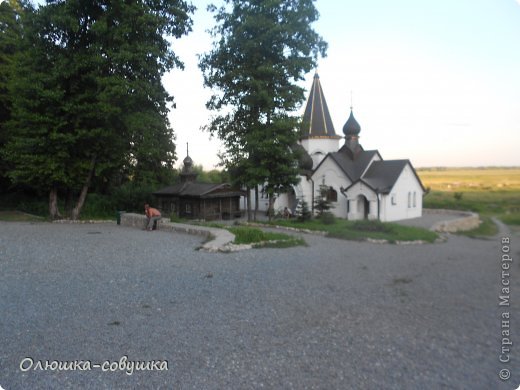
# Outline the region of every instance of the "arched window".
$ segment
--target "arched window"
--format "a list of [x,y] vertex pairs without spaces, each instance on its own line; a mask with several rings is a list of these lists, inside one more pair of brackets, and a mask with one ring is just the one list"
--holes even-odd
[[414,190],[413,195],[413,206],[415,209],[416,205],[416,193]]
[[337,202],[338,197],[337,192],[338,191],[335,191],[333,187],[329,187],[329,188],[327,191],[326,198],[327,196],[327,201],[332,202]]

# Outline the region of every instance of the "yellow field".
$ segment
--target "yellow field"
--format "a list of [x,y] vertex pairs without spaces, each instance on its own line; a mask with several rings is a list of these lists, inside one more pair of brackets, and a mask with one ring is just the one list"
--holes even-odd
[[424,168],[416,170],[424,186],[434,191],[445,191],[452,192],[460,191],[464,192],[475,191],[520,191],[520,168]]
[[510,225],[520,226],[520,168],[425,168],[416,170],[423,184],[428,190],[424,198],[424,208],[439,208],[477,211],[481,216],[498,217],[504,222]]

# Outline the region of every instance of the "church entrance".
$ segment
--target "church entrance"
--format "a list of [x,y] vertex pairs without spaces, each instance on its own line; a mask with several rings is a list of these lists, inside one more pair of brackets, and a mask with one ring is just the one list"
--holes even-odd
[[293,214],[295,210],[298,202],[295,192],[294,188],[290,188],[292,189],[287,193],[288,199],[288,207],[291,211]]
[[370,204],[367,198],[363,195],[359,195],[357,198],[357,214],[364,219],[368,219],[368,215],[370,211]]

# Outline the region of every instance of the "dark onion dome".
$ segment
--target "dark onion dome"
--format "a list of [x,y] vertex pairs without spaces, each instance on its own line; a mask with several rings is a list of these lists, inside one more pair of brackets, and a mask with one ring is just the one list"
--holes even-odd
[[291,148],[298,158],[298,168],[301,170],[307,171],[311,171],[313,167],[313,161],[311,157],[303,146],[299,144],[295,144],[291,146]]
[[353,113],[351,108],[351,110],[350,115],[348,119],[343,128],[343,132],[347,137],[350,136],[356,136],[360,133],[361,129],[361,128],[359,124],[354,117]]
[[189,155],[183,160],[183,163],[185,168],[189,168],[192,167],[193,163],[193,161]]

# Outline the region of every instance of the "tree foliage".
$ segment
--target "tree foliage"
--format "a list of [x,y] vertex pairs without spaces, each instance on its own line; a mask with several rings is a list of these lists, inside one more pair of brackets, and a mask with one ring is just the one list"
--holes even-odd
[[296,159],[290,147],[299,138],[296,131],[298,120],[292,113],[304,99],[304,89],[297,84],[315,65],[319,54],[325,55],[326,44],[310,26],[319,17],[312,0],[225,0],[225,5],[219,8],[213,5],[208,8],[215,14],[216,26],[210,31],[214,41],[212,50],[201,57],[199,65],[203,72],[205,85],[213,89],[214,93],[206,105],[209,109],[218,112],[207,127],[208,131],[218,136],[224,143],[226,150],[221,157],[223,163],[229,170],[236,183],[250,188],[263,183],[272,200],[275,193],[283,191],[298,181]]
[[315,210],[317,210],[317,215],[321,217],[323,215],[329,210],[334,207],[329,199],[328,195],[329,193],[330,187],[324,184],[319,186],[318,195],[315,199],[314,206]]
[[[180,37],[190,31],[192,6],[181,0],[108,1],[76,0],[48,0],[46,5],[31,13],[24,34],[24,47],[17,61],[17,71],[9,88],[9,93],[14,96],[12,116],[9,122],[10,136],[2,155],[14,166],[8,173],[12,180],[49,191],[51,197],[60,189],[73,190],[80,195],[72,217],[77,217],[94,175],[109,177],[116,172],[138,183],[157,183],[172,170],[175,159],[174,134],[167,118],[168,105],[172,99],[162,85],[161,78],[166,71],[182,65],[172,50],[166,36]],[[51,216],[57,216],[57,210],[50,209]]]
[[[23,28],[23,23],[22,19],[24,12],[24,5],[17,0],[0,1],[0,150],[4,147],[7,142],[8,135],[6,123],[11,119],[12,103],[12,97],[8,90],[8,82],[12,79],[15,68],[15,58],[21,48],[21,44]],[[0,190],[7,188],[9,182],[6,176],[9,169],[7,162],[0,156]]]

